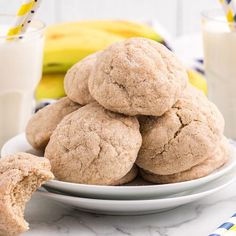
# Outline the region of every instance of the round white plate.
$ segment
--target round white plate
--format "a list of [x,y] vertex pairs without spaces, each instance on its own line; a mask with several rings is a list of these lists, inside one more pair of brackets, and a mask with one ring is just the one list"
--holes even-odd
[[[216,179],[229,172],[236,164],[236,150],[235,146],[231,144],[232,148],[230,161],[225,165],[216,171],[209,175],[195,180],[172,184],[154,185],[138,179],[131,183],[127,186],[107,186],[91,185],[71,183],[55,180],[50,181],[45,184],[45,187],[49,190],[54,190],[76,196],[92,198],[109,199],[147,199],[154,198],[176,194],[182,192],[191,190]],[[35,151],[27,141],[24,134],[20,134],[7,142],[3,147],[1,153],[2,156],[18,152],[29,152],[38,155],[44,155],[36,151]]]
[[160,199],[134,200],[110,200],[96,199],[76,197],[59,194],[49,192],[41,191],[37,191],[41,196],[46,197],[70,206],[78,209],[84,211],[88,212],[104,214],[113,215],[136,215],[154,213],[160,212],[172,209],[185,204],[196,201],[212,194],[214,194],[218,191],[229,185],[236,180],[236,173],[234,168],[230,173],[219,179],[211,182],[195,190],[190,191],[188,194],[178,197],[172,197]]

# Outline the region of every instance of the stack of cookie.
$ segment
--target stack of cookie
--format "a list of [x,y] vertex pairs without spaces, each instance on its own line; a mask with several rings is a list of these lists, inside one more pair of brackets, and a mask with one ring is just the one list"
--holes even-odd
[[70,182],[89,184],[110,185],[120,185],[131,181],[137,176],[139,168],[141,176],[146,180],[155,183],[169,183],[190,180],[207,175],[227,162],[229,155],[229,148],[223,135],[224,125],[223,117],[216,107],[199,91],[189,85],[187,75],[184,67],[173,54],[164,46],[152,40],[141,38],[133,38],[113,44],[103,51],[89,56],[72,67],[68,72],[65,78],[65,89],[67,96],[55,103],[46,107],[35,114],[29,122],[26,131],[27,139],[35,149],[45,149],[45,157],[50,160],[53,172],[57,179]]

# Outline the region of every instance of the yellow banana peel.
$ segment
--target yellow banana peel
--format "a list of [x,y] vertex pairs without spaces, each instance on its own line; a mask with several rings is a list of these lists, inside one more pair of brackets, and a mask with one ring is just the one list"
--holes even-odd
[[65,32],[74,31],[74,32],[79,28],[83,27],[88,28],[99,30],[105,32],[111,33],[125,38],[134,37],[142,37],[149,38],[156,41],[160,42],[164,41],[162,37],[154,31],[151,27],[146,24],[136,22],[132,21],[122,20],[85,20],[87,21],[72,22],[55,25],[53,27],[55,31],[61,30],[63,26]]
[[189,82],[195,87],[201,90],[206,96],[208,92],[207,86],[207,83],[204,77],[199,73],[193,70],[188,70],[187,73],[188,71]]
[[44,73],[64,73],[74,64],[85,57],[94,52],[102,50],[114,42],[120,41],[130,37],[146,37],[160,42],[164,41],[152,28],[144,24],[141,24],[129,21],[113,20],[95,20],[93,21],[86,21],[67,23],[63,23],[51,26],[47,28],[44,55],[44,63],[43,67]]
[[65,96],[64,85],[64,74],[44,74],[39,84],[36,89],[35,93],[35,97],[37,101],[39,101],[43,99],[57,99]]

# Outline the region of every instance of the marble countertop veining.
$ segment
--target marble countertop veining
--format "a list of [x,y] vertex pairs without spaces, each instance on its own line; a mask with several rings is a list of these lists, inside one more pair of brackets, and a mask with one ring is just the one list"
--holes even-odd
[[236,212],[236,183],[233,183],[232,185],[213,195],[200,201],[177,208],[163,213],[139,216],[113,216],[99,215],[81,212],[40,196],[36,193],[28,205],[26,212],[26,218],[30,224],[30,230],[22,236],[74,236],[78,235],[89,236],[124,236],[128,235],[133,236],[206,236],[217,228],[223,222]]

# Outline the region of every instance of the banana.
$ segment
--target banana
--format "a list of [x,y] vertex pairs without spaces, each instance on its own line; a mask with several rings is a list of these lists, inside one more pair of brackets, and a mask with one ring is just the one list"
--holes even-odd
[[59,24],[48,27],[46,33],[46,37],[44,53],[44,63],[43,67],[44,73],[64,73],[74,64],[85,57],[94,52],[102,50],[114,42],[120,41],[130,37],[146,37],[160,42],[164,42],[163,40],[153,29],[146,25],[127,21],[109,20],[97,20],[93,21],[85,21]]
[[114,34],[121,36],[125,38],[134,37],[142,37],[149,38],[151,39],[159,42],[163,42],[164,40],[161,36],[154,31],[151,27],[145,24],[135,22],[131,21],[121,20],[88,20],[86,21],[74,22],[68,23],[64,23],[57,25],[53,26],[55,30],[60,30],[61,28],[62,27],[70,31],[71,30],[75,31],[80,27],[90,28],[99,30]]
[[65,96],[64,85],[64,74],[44,74],[39,84],[36,89],[35,93],[35,97],[37,101],[39,101],[43,99],[57,99]]
[[90,54],[103,49],[108,45],[113,43],[124,39],[123,37],[98,30],[80,27],[75,30],[65,28],[65,30],[62,29],[57,31],[49,29],[46,34],[46,41],[44,51],[44,73],[57,72],[66,72],[71,66],[77,62]]
[[203,76],[199,73],[193,70],[188,70],[187,73],[188,71],[189,82],[195,87],[199,89],[204,92],[205,95],[207,95],[208,91],[207,87],[207,83]]

